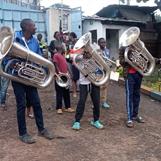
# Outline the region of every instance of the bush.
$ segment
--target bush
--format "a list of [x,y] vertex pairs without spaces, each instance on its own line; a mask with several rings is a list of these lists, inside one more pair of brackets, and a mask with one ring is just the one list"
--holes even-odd
[[119,67],[118,69],[117,67],[116,73],[117,71],[120,75],[120,77],[123,77],[123,67]]
[[151,88],[156,91],[160,91],[161,89],[160,90],[161,82],[161,73],[160,66],[156,66],[155,70],[154,71],[151,76],[145,77],[144,76],[142,84]]

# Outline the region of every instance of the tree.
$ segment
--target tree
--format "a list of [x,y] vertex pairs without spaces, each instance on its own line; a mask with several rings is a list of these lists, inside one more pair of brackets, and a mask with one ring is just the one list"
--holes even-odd
[[[154,0],[154,4],[155,2],[160,9],[161,7],[161,0]],[[130,5],[130,1],[132,0],[120,0],[120,2],[125,3],[128,5]],[[135,1],[139,3],[142,2],[146,3],[147,1],[151,1],[149,0],[137,0]]]
[[[155,2],[159,9],[160,7],[161,9],[161,0],[154,0],[154,4]],[[150,0],[135,0],[139,3],[139,2],[143,2],[145,3]]]
[[139,2],[143,2],[145,3],[150,0],[135,0],[139,3]]

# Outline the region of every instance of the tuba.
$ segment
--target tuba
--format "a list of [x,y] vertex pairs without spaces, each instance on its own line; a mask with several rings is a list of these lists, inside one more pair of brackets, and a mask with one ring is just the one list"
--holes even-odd
[[155,65],[155,60],[148,50],[146,48],[144,44],[139,38],[140,33],[140,29],[137,27],[130,27],[129,29],[125,30],[121,36],[119,42],[120,40],[120,47],[125,47],[124,58],[125,56],[125,61],[128,63],[138,71],[141,75],[145,76],[149,76],[154,71]]
[[110,67],[109,67],[101,56],[97,51],[98,51],[98,47],[94,44],[91,43],[91,33],[89,32],[85,34],[76,42],[76,43],[74,47],[75,54],[71,54],[73,55],[73,62],[74,64],[83,75],[90,81],[97,86],[100,86],[107,82],[109,78],[110,74]]
[[14,35],[10,27],[4,26],[0,28],[0,75],[10,79],[14,81],[20,82],[20,83],[33,86],[39,88],[43,88],[48,86],[52,80],[55,72],[55,68],[53,64],[50,61],[35,53],[30,50],[29,49],[24,39],[24,42],[27,48],[26,48],[18,43],[14,42]]

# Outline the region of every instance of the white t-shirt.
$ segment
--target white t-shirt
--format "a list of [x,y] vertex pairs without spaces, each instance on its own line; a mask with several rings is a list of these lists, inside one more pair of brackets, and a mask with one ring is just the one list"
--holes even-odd
[[81,73],[80,72],[79,83],[79,84],[83,85],[87,85],[91,83],[86,77],[85,79],[85,76]]

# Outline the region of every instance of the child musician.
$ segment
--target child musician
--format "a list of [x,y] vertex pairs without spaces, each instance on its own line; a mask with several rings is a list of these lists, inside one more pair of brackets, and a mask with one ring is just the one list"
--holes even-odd
[[100,114],[100,87],[93,84],[84,76],[80,73],[79,84],[80,91],[78,104],[77,105],[75,117],[75,121],[72,127],[72,129],[77,130],[81,129],[80,128],[80,121],[83,115],[85,107],[85,103],[88,95],[89,92],[93,103],[93,120],[90,122],[92,126],[96,127],[98,129],[102,129],[103,127],[103,126],[99,120]]
[[[71,108],[70,95],[70,93],[69,88],[65,87],[63,87],[59,86],[57,82],[55,81],[56,98],[56,109],[58,114],[62,114],[63,113],[62,106],[62,100],[64,100],[65,107],[64,111],[67,112],[74,112],[74,109]],[[59,73],[63,73],[68,75],[68,68],[66,60],[63,54],[64,54],[64,50],[63,46],[59,44],[55,47],[57,51],[53,56],[53,61],[56,68],[56,72],[59,76]]]

